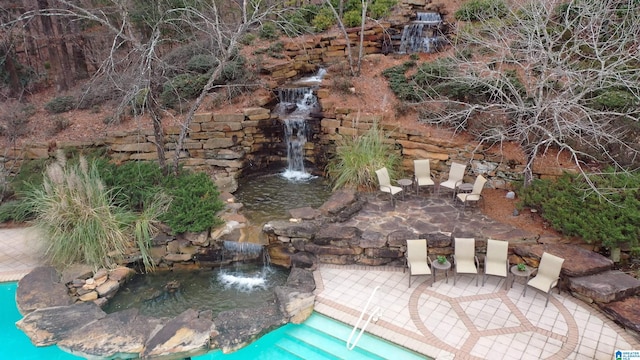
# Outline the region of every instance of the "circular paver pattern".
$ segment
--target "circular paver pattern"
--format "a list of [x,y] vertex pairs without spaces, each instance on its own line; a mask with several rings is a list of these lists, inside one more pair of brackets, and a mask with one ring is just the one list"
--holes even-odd
[[434,345],[455,354],[470,356],[474,358],[490,358],[493,344],[511,344],[516,336],[521,347],[509,349],[514,358],[522,358],[525,354],[542,358],[565,358],[574,351],[578,343],[578,334],[577,325],[567,308],[552,296],[547,307],[544,307],[544,295],[538,292],[521,297],[521,287],[504,291],[502,286],[475,287],[475,281],[462,282],[464,287],[456,287],[440,282],[430,286],[429,282],[424,282],[415,289],[410,298],[409,307],[411,312],[420,316],[412,317],[414,324],[424,336],[428,337]]

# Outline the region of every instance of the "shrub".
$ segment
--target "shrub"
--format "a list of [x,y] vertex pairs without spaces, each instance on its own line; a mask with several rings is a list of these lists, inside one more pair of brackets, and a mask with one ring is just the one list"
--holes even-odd
[[628,244],[633,247],[638,245],[638,239],[640,235],[640,229],[637,225],[640,221],[640,198],[637,193],[640,186],[640,174],[610,172],[588,176],[588,180],[598,188],[603,189],[601,194],[596,193],[588,182],[584,178],[571,174],[565,174],[556,181],[544,180],[536,180],[529,186],[521,190],[519,207],[530,207],[539,210],[542,217],[550,223],[554,229],[568,236],[579,236],[588,243],[601,243],[605,246],[610,247],[620,244]]
[[72,110],[75,106],[75,98],[72,96],[60,96],[54,98],[46,104],[45,103],[45,108],[48,112],[53,114],[57,114],[65,112]]
[[342,19],[343,20],[343,24],[347,27],[353,27],[360,26],[361,24],[362,19],[361,14],[361,10],[359,9],[356,9],[345,12]]
[[388,81],[391,89],[393,91],[397,98],[403,101],[420,101],[420,97],[417,92],[415,87],[407,78],[405,74],[407,70],[416,64],[412,62],[406,62],[405,64],[392,67],[384,70],[382,73]]
[[278,32],[276,26],[273,22],[268,22],[263,24],[258,33],[258,35],[261,39],[266,40],[274,40],[278,38]]
[[212,55],[202,54],[197,54],[190,58],[186,65],[188,71],[195,72],[203,74],[208,72],[217,65],[217,61]]
[[217,212],[224,208],[224,204],[219,198],[219,193],[215,185],[207,175],[203,173],[197,173],[181,172],[177,177],[169,176],[164,184],[167,192],[172,198],[171,206],[161,219],[169,225],[174,233],[193,232],[199,232],[204,231],[218,225],[222,224],[222,220],[216,216]]
[[53,119],[52,124],[53,122],[52,134],[57,134],[70,127],[71,126],[71,122],[66,118],[62,116],[55,116]]
[[199,95],[206,84],[209,77],[208,75],[181,74],[168,81],[163,86],[163,90],[160,96],[161,101],[164,106],[170,107],[174,107],[181,101],[195,98]]
[[502,0],[471,0],[462,4],[460,8],[454,13],[454,17],[458,20],[463,21],[476,21],[485,20],[493,18],[503,18],[507,13],[508,9],[506,3]]
[[30,104],[24,105],[16,101],[11,100],[4,103],[4,104],[0,109],[0,135],[7,137],[11,143],[29,132],[28,124],[31,118],[35,113],[35,107]]
[[311,23],[314,28],[316,32],[321,32],[326,30],[335,24],[336,20],[331,10],[327,7],[323,7],[312,20]]
[[115,189],[114,198],[115,202],[119,205],[124,206],[133,211],[140,211],[145,208],[145,204],[149,203],[155,194],[163,191],[162,184],[165,178],[160,167],[155,162],[135,161],[130,161],[118,166],[108,162],[101,158],[97,163],[99,173],[106,186]]
[[241,38],[239,42],[244,45],[251,45],[256,38],[256,35],[251,33],[247,33]]
[[28,204],[24,201],[20,200],[13,200],[11,201],[3,202],[0,206],[0,223],[11,221],[18,222],[24,222],[33,218],[34,214],[32,210]]
[[393,6],[398,2],[394,0],[377,0],[372,3],[368,9],[370,17],[374,19],[379,19],[389,14]]
[[592,101],[593,107],[601,110],[624,111],[628,109],[638,105],[638,101],[636,97],[632,94],[627,91],[621,90],[605,90],[593,98]]
[[337,76],[332,78],[332,89],[340,93],[347,94],[351,93],[351,88],[352,90],[353,86],[352,78],[348,76]]
[[114,204],[112,200],[112,191],[105,186],[100,178],[95,163],[88,163],[82,156],[76,164],[68,164],[63,154],[59,151],[57,161],[48,166],[41,186],[32,188],[24,194],[24,200],[35,214],[35,225],[42,230],[48,243],[46,254],[53,265],[64,267],[77,262],[85,263],[96,268],[112,266],[133,248],[137,248],[143,258],[145,266],[149,269],[153,266],[148,250],[154,221],[153,215],[163,212],[168,203],[168,198],[158,195],[156,201],[144,215],[135,214]]
[[378,128],[377,124],[374,124],[372,128],[363,135],[356,137],[343,136],[336,144],[336,153],[334,157],[329,160],[326,169],[328,175],[333,184],[333,190],[345,187],[372,189],[377,187],[377,180],[375,171],[383,167],[387,168],[391,177],[393,178],[400,163],[400,156],[394,151],[393,146],[386,142],[386,137],[383,131]]

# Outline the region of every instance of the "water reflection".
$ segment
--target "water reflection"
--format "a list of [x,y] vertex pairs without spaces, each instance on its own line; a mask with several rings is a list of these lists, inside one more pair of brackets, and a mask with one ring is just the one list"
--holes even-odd
[[319,177],[311,177],[294,180],[287,179],[281,174],[271,174],[247,179],[242,179],[235,194],[237,201],[244,204],[242,212],[247,218],[252,226],[257,226],[261,228],[264,223],[273,220],[285,220],[290,218],[288,210],[305,207],[317,208],[325,202],[331,194],[331,189],[326,179]]

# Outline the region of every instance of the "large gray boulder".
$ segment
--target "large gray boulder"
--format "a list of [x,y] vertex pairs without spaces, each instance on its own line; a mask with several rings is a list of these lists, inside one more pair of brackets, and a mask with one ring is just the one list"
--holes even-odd
[[92,302],[73,305],[50,307],[34,310],[16,323],[17,327],[23,331],[30,339],[33,344],[37,346],[46,346],[54,344],[64,339],[75,330],[89,323],[96,321],[105,317],[106,313],[100,309],[101,308]]
[[280,311],[278,305],[275,303],[256,308],[233,310],[220,313],[214,320],[219,335],[213,339],[214,343],[211,347],[218,347],[224,352],[231,352],[243,347],[250,343],[263,334],[275,328],[285,324],[287,319]]
[[214,324],[209,316],[200,316],[199,312],[193,309],[188,309],[176,317],[170,320],[156,333],[147,341],[144,352],[142,354],[142,358],[165,359],[180,359],[203,354],[209,351],[210,345],[210,338],[215,332],[215,328]]
[[26,275],[18,282],[18,286],[16,294],[16,303],[21,314],[27,314],[37,309],[52,307],[67,306],[73,303],[72,299],[68,294],[68,290],[66,286],[59,282],[60,277],[53,267],[45,266],[36,268]]
[[107,316],[99,321],[92,322],[68,332],[66,338],[57,343],[59,347],[72,354],[86,358],[138,358],[143,351],[145,344],[150,335],[157,327],[161,326],[160,320],[140,315],[137,309],[128,309],[107,315]]

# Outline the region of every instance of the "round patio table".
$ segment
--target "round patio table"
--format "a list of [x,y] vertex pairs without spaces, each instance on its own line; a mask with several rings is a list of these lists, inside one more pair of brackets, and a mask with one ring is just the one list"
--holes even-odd
[[412,186],[413,182],[411,179],[401,179],[397,180],[398,185],[400,185],[401,186],[403,190],[402,195],[403,201],[405,198],[405,194],[410,187]]
[[515,282],[516,277],[519,277],[526,278],[524,285],[523,297],[524,296],[526,297],[527,282],[528,283],[530,275],[531,275],[534,269],[534,268],[531,267],[527,265],[525,265],[525,269],[524,271],[518,270],[518,265],[513,265],[510,269],[511,274],[513,275],[511,284],[511,288],[513,287],[513,283]]
[[436,270],[440,270],[445,272],[445,277],[447,285],[448,283],[448,274],[450,267],[451,269],[451,264],[447,259],[444,263],[440,263],[436,260],[434,260],[433,262],[432,260],[433,274],[433,279],[435,283],[436,271]]

